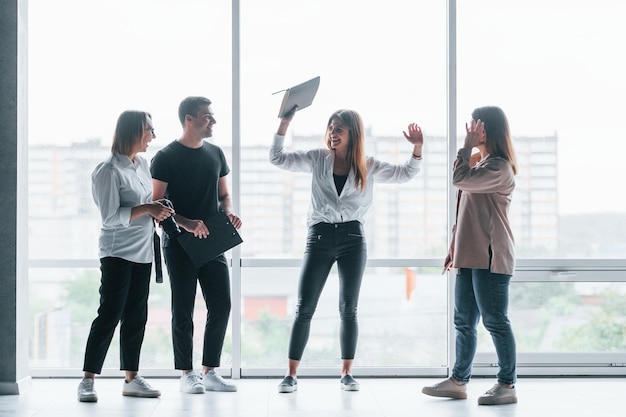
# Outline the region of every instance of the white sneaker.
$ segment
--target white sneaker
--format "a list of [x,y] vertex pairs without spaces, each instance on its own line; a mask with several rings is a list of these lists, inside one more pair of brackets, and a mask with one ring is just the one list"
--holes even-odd
[[205,389],[201,378],[196,372],[192,371],[180,377],[180,391],[185,393],[194,394],[204,394]]
[[78,387],[77,393],[77,397],[80,402],[97,402],[98,399],[97,394],[94,388],[94,378],[84,378],[80,383]]
[[209,370],[207,374],[203,376],[202,381],[204,388],[208,391],[235,392],[237,391],[237,386],[233,383],[229,381],[224,380],[221,375],[220,375],[213,370]]
[[142,376],[136,375],[129,383],[124,380],[123,385],[123,389],[122,394],[126,396],[149,398],[156,398],[160,396],[161,392],[150,385]]

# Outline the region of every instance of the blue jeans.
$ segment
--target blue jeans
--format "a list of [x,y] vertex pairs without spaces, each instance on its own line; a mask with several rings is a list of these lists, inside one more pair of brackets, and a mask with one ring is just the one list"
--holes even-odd
[[454,321],[456,332],[456,358],[451,377],[458,381],[466,382],[470,380],[473,361],[477,346],[477,326],[481,316],[485,327],[490,333],[495,346],[498,359],[499,371],[497,375],[498,382],[502,384],[514,384],[516,380],[516,343],[508,316],[509,287],[511,276],[509,275],[491,273],[489,270],[460,268],[456,276]]
[[367,257],[366,243],[362,225],[357,221],[342,223],[319,223],[309,227],[305,253],[299,281],[296,315],[291,334],[289,348],[289,359],[300,361],[309,336],[311,321],[321,294],[332,266],[337,261],[340,288],[339,299],[339,309],[341,321],[340,330],[341,359],[347,360],[354,359],[358,335],[357,308],[361,284]]

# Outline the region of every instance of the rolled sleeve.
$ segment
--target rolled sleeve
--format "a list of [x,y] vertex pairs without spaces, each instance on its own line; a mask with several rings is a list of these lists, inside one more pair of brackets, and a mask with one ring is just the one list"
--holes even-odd
[[120,189],[121,181],[115,170],[111,169],[111,166],[103,164],[97,168],[93,175],[92,182],[92,190],[93,198],[100,212],[102,220],[102,224],[104,228],[127,227],[130,225],[130,218],[132,207],[120,207]]

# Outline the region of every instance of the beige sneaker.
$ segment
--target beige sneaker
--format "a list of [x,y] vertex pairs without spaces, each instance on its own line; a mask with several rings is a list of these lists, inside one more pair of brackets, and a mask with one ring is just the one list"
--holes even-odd
[[484,394],[478,398],[478,405],[496,405],[517,403],[517,398],[516,394],[515,387],[507,388],[506,386],[499,383],[497,383]]
[[451,377],[434,385],[425,387],[422,389],[422,393],[430,396],[439,397],[443,397],[457,399],[467,399],[466,386],[465,382],[460,384],[462,385],[458,385]]

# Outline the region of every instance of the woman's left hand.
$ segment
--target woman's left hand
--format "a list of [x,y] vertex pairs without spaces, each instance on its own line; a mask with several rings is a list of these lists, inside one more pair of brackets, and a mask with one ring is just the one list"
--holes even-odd
[[465,147],[469,147],[473,148],[485,143],[485,129],[484,124],[480,119],[476,121],[472,120],[471,124],[469,126],[466,122],[466,130]]
[[421,128],[415,123],[408,124],[408,133],[404,131],[402,132],[407,140],[414,145],[423,145],[424,142]]

